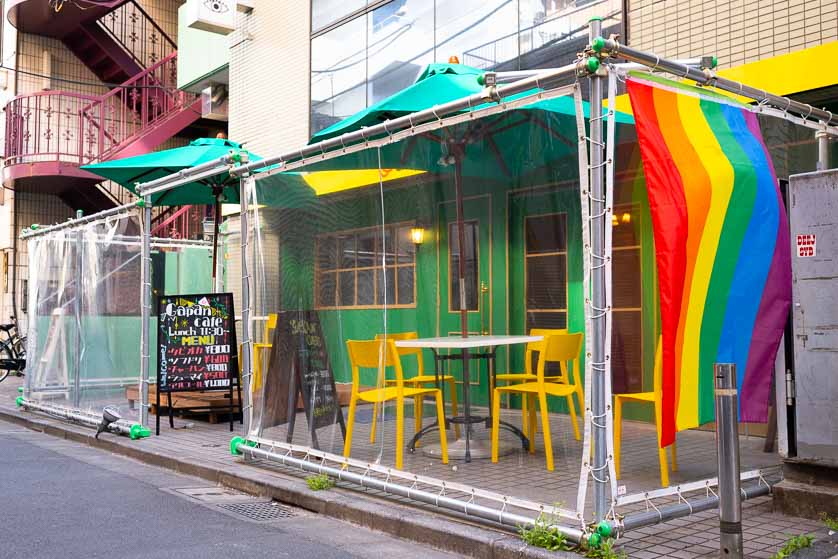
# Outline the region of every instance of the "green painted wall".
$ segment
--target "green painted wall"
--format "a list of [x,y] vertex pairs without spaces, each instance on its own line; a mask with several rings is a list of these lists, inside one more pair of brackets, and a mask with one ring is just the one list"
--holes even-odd
[[[543,187],[528,189],[467,178],[463,182],[467,218],[478,218],[481,227],[490,228],[489,240],[491,255],[480,253],[481,267],[487,266],[491,279],[491,331],[496,334],[523,333],[526,326],[524,312],[523,217],[527,215],[563,212],[567,215],[568,237],[568,326],[571,331],[584,331],[580,205],[578,186],[568,183],[545,182]],[[417,331],[420,337],[448,334],[452,322],[446,317],[448,294],[448,266],[445,222],[453,213],[453,183],[441,178],[435,182],[404,187],[385,187],[383,202],[385,223],[416,222],[427,228],[425,243],[419,247],[416,259],[416,308],[390,308],[386,316],[386,329],[392,332]],[[307,210],[285,210],[280,220],[281,304],[283,310],[312,308],[313,303],[315,239],[319,234],[380,225],[382,221],[382,200],[376,187],[320,198]],[[639,225],[643,279],[643,365],[644,389],[651,389],[656,335],[659,325],[652,230],[642,175],[635,173],[617,186],[630,190],[619,196],[640,205],[643,216]],[[385,317],[382,309],[321,310],[319,314],[337,382],[347,382],[352,379],[344,342],[349,339],[369,339],[385,330]],[[523,346],[512,348],[508,356],[506,348],[498,349],[498,372],[523,370],[523,350]],[[652,409],[627,407],[625,417],[650,419]],[[484,386],[471,391],[475,404],[486,404],[486,390]],[[362,371],[362,384],[375,385],[374,371]],[[427,369],[432,366],[432,354],[428,350],[424,357]],[[563,400],[554,404],[556,410],[567,411]],[[571,168],[561,169],[563,176],[575,176]],[[450,370],[459,376],[459,364],[453,364]],[[414,370],[413,363],[405,363],[407,374]],[[475,330],[476,318],[470,318],[469,329]],[[527,184],[540,184],[531,178]]]

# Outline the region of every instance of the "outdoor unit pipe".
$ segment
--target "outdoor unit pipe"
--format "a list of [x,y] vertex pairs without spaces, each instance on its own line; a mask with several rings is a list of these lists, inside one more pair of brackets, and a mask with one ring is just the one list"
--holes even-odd
[[[517,529],[523,526],[533,526],[535,519],[487,507],[471,502],[465,502],[442,495],[393,482],[359,474],[284,454],[279,454],[258,448],[249,446],[243,439],[234,439],[232,450],[236,453],[269,460],[288,466],[298,467],[303,470],[319,474],[326,474],[336,479],[351,482],[367,488],[374,489],[450,510]],[[554,526],[570,540],[576,543],[582,543],[585,533],[580,529],[557,525]]]
[[[675,504],[659,507],[646,511],[627,515],[621,522],[623,531],[628,531],[691,515],[703,511],[717,508],[719,504],[719,497],[715,495],[690,501],[683,500]],[[761,481],[760,483],[741,488],[742,500],[752,499],[761,496],[770,494],[772,487]]]
[[658,68],[679,76],[690,79],[702,85],[712,85],[720,89],[761,102],[766,102],[780,110],[792,112],[806,118],[814,118],[822,121],[827,125],[838,125],[838,117],[829,111],[815,108],[808,104],[803,103],[731,80],[667,59],[626,46],[613,39],[598,37],[592,41],[592,47],[595,52],[602,53],[639,63],[654,69]]

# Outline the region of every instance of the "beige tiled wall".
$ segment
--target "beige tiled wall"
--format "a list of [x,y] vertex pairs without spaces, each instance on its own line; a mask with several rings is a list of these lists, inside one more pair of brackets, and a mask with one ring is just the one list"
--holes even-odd
[[705,55],[717,55],[722,69],[826,43],[838,39],[838,0],[628,0],[628,41],[632,46],[670,57],[683,58]]
[[248,15],[240,14],[237,29],[230,37],[230,78],[229,137],[233,140],[247,143],[247,147],[257,153],[268,155],[294,148],[308,141],[309,89],[309,59],[310,13],[307,0],[284,1],[270,0],[256,0],[253,12]]

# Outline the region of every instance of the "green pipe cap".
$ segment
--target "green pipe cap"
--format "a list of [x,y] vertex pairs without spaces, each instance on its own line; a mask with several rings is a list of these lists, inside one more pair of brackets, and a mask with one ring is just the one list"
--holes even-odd
[[145,438],[150,436],[150,429],[143,426],[139,424],[133,424],[130,429],[129,433],[131,440],[136,440],[141,438]]
[[19,394],[23,394],[24,390],[24,388],[23,386],[19,386],[18,388],[18,392]]
[[611,536],[612,530],[611,524],[607,521],[603,520],[597,526],[596,530],[598,534],[604,538],[607,538]]
[[485,79],[484,74],[480,74],[477,78],[477,83],[482,86],[486,85],[485,84]]
[[24,404],[24,397],[22,396],[18,396],[15,401],[15,402],[18,407],[22,407]]
[[37,230],[39,228],[39,224],[35,223],[32,223],[30,227],[31,230]]
[[145,200],[142,198],[136,202],[136,206],[142,208],[144,208],[146,204],[145,205]]
[[589,57],[586,62],[586,67],[590,73],[594,73],[597,71],[600,65],[600,60],[595,57]]
[[713,56],[712,59],[712,68],[716,68],[718,64],[718,60],[717,56]]
[[593,50],[598,53],[604,49],[607,41],[603,37],[599,36],[594,38],[591,45]]
[[240,436],[236,436],[231,439],[230,444],[230,451],[232,455],[237,456],[243,454],[237,449],[240,444],[247,444],[247,440]]
[[241,153],[237,151],[231,150],[230,151],[230,155],[233,162],[237,163],[241,162]]
[[599,16],[592,16],[589,20],[589,22],[598,21],[603,21],[603,17]]
[[594,549],[599,547],[602,540],[601,534],[594,532],[589,537],[588,541],[588,545],[590,549]]

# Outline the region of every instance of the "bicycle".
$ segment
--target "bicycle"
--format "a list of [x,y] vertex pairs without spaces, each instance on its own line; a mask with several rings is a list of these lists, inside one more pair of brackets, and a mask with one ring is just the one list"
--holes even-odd
[[18,331],[17,322],[15,318],[11,316],[12,322],[7,324],[0,324],[0,333],[5,334],[5,340],[0,340],[0,383],[4,380],[12,373],[19,377],[24,375],[26,352],[26,336],[20,336]]

